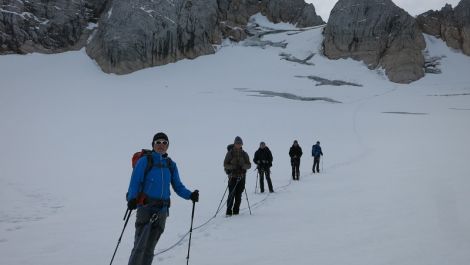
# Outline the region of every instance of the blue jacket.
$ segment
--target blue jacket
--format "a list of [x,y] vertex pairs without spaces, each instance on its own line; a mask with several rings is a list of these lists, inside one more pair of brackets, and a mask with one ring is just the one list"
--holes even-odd
[[[191,192],[184,186],[180,179],[176,163],[171,161],[172,164],[171,169],[167,167],[168,163],[167,158],[154,151],[152,152],[153,164],[153,168],[148,173],[145,179],[145,183],[142,183],[144,179],[144,172],[147,165],[147,157],[143,157],[139,159],[132,173],[132,174],[127,197],[128,201],[137,197],[142,190],[142,184],[144,188],[143,191],[149,198],[156,199],[170,200],[170,184],[175,192],[181,197],[185,199],[190,199]],[[158,167],[155,165],[166,165],[163,167]],[[173,169],[173,174],[169,171]]]
[[317,156],[323,155],[322,150],[320,146],[321,145],[316,144],[312,146],[312,156],[316,157]]

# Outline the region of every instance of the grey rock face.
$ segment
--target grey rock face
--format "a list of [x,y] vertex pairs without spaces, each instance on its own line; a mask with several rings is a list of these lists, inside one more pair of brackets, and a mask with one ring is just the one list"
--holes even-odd
[[245,26],[252,15],[260,12],[264,15],[271,21],[275,23],[283,22],[288,23],[295,24],[299,27],[309,27],[324,24],[325,22],[316,14],[314,6],[312,4],[308,4],[303,0],[218,0],[221,16],[221,20],[227,20],[235,24]]
[[200,55],[214,53],[213,43],[218,43],[221,39],[219,32],[217,20],[217,2],[213,0],[200,0],[196,1],[182,0],[156,0],[152,1],[142,0],[115,0],[108,10],[100,17],[100,24],[86,50],[89,56],[95,60],[106,73],[126,74],[143,68],[170,63],[185,58],[194,58]]
[[220,11],[220,21],[229,21],[229,23],[243,27],[248,23],[248,19],[253,15],[260,12],[262,5],[262,1],[256,0],[216,0],[219,4]]
[[315,7],[311,4],[307,4],[302,0],[270,0],[272,1],[267,1],[262,11],[263,15],[267,16],[269,20],[275,23],[284,22],[295,24],[299,27],[308,27],[320,25],[325,23],[320,16],[316,15]]
[[[139,0],[135,1],[121,0],[114,0],[107,11],[101,17],[98,29],[87,46],[87,54],[96,61],[104,71],[109,73],[126,74],[143,68],[170,63],[185,58],[192,58],[214,52],[213,44],[219,43],[224,36],[236,41],[244,40],[247,36],[246,27],[249,17],[265,9],[268,14],[277,13],[270,18],[285,22],[298,23],[304,25],[323,22],[315,13],[313,6],[305,4],[304,0],[294,0],[298,8],[294,12],[289,9],[286,0],[261,1],[257,0],[159,0]],[[284,3],[276,8],[266,9],[266,5],[275,3]],[[278,17],[284,12],[291,14],[284,17]]]
[[424,57],[422,53],[425,47],[425,42],[414,18],[389,0],[340,0],[332,10],[326,27],[324,31],[324,53],[329,59],[350,58],[364,61],[371,70],[382,66],[391,82],[404,83],[410,83],[424,76]]
[[462,49],[465,54],[470,56],[470,0],[462,0],[456,7],[454,10],[456,19],[457,20],[461,30],[462,44]]
[[105,0],[72,1],[66,0],[38,1],[4,0],[0,2],[0,54],[11,53],[25,53],[34,52],[53,53],[82,48],[85,43],[89,30],[87,30],[88,23],[103,5]]
[[[54,53],[86,47],[87,54],[97,62],[104,72],[111,73],[126,74],[143,68],[165,64],[186,58],[192,58],[214,52],[213,44],[217,44],[225,37],[238,41],[245,39],[249,33],[246,29],[248,20],[252,15],[261,12],[274,22],[289,22],[301,27],[312,26],[325,23],[316,14],[313,5],[307,4],[302,0],[131,0],[1,0],[0,5],[0,53],[22,53],[35,52]],[[89,28],[90,22],[97,23],[97,28]]]
[[463,51],[463,53],[470,56],[470,0],[462,0],[454,9],[448,4],[439,11],[433,11],[431,10],[417,17],[417,21],[423,32],[443,39],[449,47]]
[[[282,22],[294,24],[300,27],[308,27],[326,24],[316,13],[313,4],[308,4],[303,0],[217,0],[219,5],[219,14],[220,20],[224,27],[229,26],[224,32],[224,37],[229,37],[236,40],[242,40],[246,38],[246,34],[240,34],[240,32],[233,33],[232,29],[235,28],[245,30],[250,17],[257,13],[261,13],[274,23],[278,23]],[[234,37],[234,35],[239,37]]]

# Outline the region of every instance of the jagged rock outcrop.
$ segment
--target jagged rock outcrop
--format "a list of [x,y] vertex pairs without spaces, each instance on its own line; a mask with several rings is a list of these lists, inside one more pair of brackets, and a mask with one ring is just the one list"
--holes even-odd
[[[313,26],[325,23],[316,13],[312,4],[307,4],[302,0],[135,0],[79,0],[75,1],[61,0],[44,1],[40,0],[3,0],[0,6],[0,53],[22,53],[35,52],[54,53],[86,47],[87,54],[96,61],[103,71],[109,73],[126,74],[143,68],[171,63],[184,58],[193,58],[215,52],[212,45],[221,43],[222,38],[229,38],[236,41],[244,40],[248,33],[246,29],[249,17],[260,12],[274,22],[288,22],[301,27]],[[90,27],[90,22],[95,23],[96,28]]]
[[214,52],[213,44],[219,44],[222,38],[230,38],[237,41],[246,38],[246,27],[249,17],[259,12],[263,12],[275,22],[288,22],[303,25],[314,25],[324,23],[315,13],[313,6],[307,4],[302,0],[289,0],[296,4],[296,8],[293,12],[287,4],[287,0],[272,0],[268,1],[250,0],[177,0],[170,2],[166,0],[139,0],[130,2],[126,0],[114,0],[107,11],[101,17],[98,29],[87,46],[87,54],[94,59],[104,71],[109,73],[126,74],[143,68],[170,63],[185,58],[192,58]]
[[422,51],[426,48],[424,38],[414,18],[397,6],[390,0],[340,0],[332,10],[326,27],[324,31],[324,53],[329,59],[350,58],[364,61],[371,70],[380,67],[385,69],[386,74],[392,82],[407,83],[417,80],[424,76],[424,57]]
[[470,56],[470,0],[461,0],[454,10],[451,5],[447,4],[439,11],[433,11],[431,10],[417,17],[417,21],[423,32],[435,36],[444,40],[449,47],[463,51],[463,53]]
[[136,0],[132,1],[124,0],[114,0],[113,3],[100,19],[98,30],[94,34],[86,50],[89,56],[97,61],[104,72],[122,74],[126,74],[143,68],[170,63],[185,58],[194,58],[200,55],[210,54],[214,52],[213,44],[219,42],[221,38],[219,33],[217,19],[217,2],[213,0],[200,0],[196,1],[182,0],[177,0],[170,2],[166,0]]
[[284,22],[288,22],[297,25],[297,27],[308,27],[313,26],[320,25],[325,23],[320,16],[317,15],[313,4],[307,4],[302,0],[277,0],[275,1],[267,1],[265,7],[263,7],[262,14],[268,17],[269,20],[275,23]]
[[43,1],[33,1],[3,0],[0,5],[0,54],[11,53],[17,53],[21,54],[25,53],[34,52],[53,53],[76,49],[83,47],[90,32],[87,28],[88,22],[94,18],[100,11],[106,0],[71,1],[67,0]]
[[285,22],[297,25],[299,27],[306,27],[320,25],[326,23],[317,15],[313,4],[308,4],[303,0],[216,0],[219,4],[221,17],[222,21],[226,20],[232,23],[244,26],[247,24],[249,18],[253,15],[260,12],[270,20],[275,23]]

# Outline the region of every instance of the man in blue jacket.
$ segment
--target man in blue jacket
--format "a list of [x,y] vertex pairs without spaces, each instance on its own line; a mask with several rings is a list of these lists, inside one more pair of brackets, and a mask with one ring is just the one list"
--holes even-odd
[[312,156],[314,157],[314,161],[312,169],[313,173],[315,173],[315,168],[318,174],[319,172],[320,156],[323,156],[322,150],[320,146],[320,142],[318,140],[315,145],[312,146]]
[[[158,132],[153,138],[152,144],[153,150],[149,157],[145,156],[141,157],[137,162],[132,174],[127,196],[128,206],[129,210],[137,209],[137,213],[135,225],[136,230],[135,235],[134,246],[129,261],[128,265],[151,265],[154,255],[154,250],[159,239],[165,228],[166,219],[169,215],[170,199],[170,185],[179,196],[185,199],[197,202],[199,198],[199,194],[198,190],[191,192],[181,182],[176,164],[168,157],[167,152],[169,145],[169,141],[166,133]],[[151,158],[153,162],[151,168],[146,168]]]

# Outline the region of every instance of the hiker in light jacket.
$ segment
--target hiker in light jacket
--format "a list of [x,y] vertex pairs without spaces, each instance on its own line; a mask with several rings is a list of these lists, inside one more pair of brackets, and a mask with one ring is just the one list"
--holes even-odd
[[153,138],[152,144],[153,150],[151,154],[152,164],[152,168],[145,174],[148,161],[146,156],[140,158],[137,162],[132,174],[127,196],[129,210],[137,209],[134,244],[129,261],[128,265],[151,265],[154,255],[154,250],[159,239],[164,230],[166,221],[169,214],[170,200],[170,185],[179,196],[187,200],[192,200],[195,204],[199,199],[199,194],[198,189],[192,192],[185,187],[181,181],[179,175],[177,165],[168,157],[167,152],[169,145],[169,141],[166,134],[159,132]]

